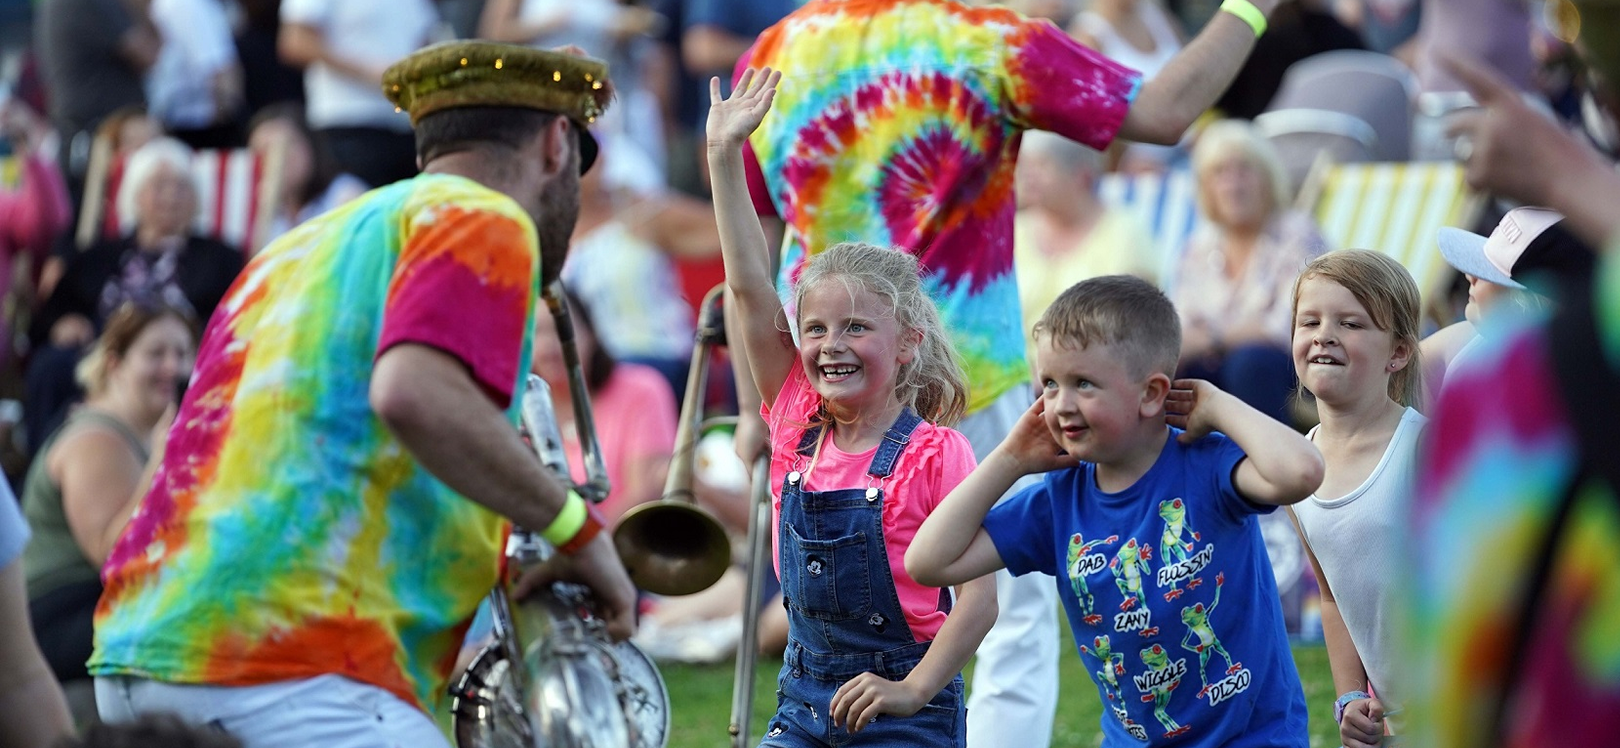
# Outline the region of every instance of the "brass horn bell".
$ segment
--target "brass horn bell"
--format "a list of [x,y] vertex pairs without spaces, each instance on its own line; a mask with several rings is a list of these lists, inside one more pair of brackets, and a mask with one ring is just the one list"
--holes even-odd
[[696,505],[692,489],[697,443],[702,424],[702,400],[707,387],[707,372],[712,347],[724,344],[724,324],[720,301],[722,287],[716,286],[704,298],[675,441],[676,447],[661,500],[632,508],[622,516],[614,532],[614,543],[632,581],[641,589],[661,595],[679,596],[699,592],[715,584],[731,565],[731,542],[724,528],[710,512]]

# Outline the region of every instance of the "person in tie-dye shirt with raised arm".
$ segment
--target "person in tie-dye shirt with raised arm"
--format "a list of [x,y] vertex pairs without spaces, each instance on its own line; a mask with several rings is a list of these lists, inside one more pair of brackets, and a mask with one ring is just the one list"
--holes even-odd
[[[91,663],[102,718],[122,723],[159,710],[230,732],[249,748],[264,746],[448,746],[446,682],[477,604],[498,581],[509,519],[541,533],[561,551],[544,573],[580,581],[592,589],[610,633],[622,639],[633,633],[634,590],[595,511],[546,472],[515,430],[540,287],[558,276],[577,215],[579,174],[594,160],[595,145],[586,128],[610,98],[604,64],[571,55],[479,41],[426,49],[391,67],[383,88],[413,122],[423,175],[376,190],[289,232],[255,257],[219,306],[204,335],[192,380],[147,491],[107,560]],[[538,583],[538,571],[519,581],[518,594]]]
[[[784,75],[773,110],[750,140],[749,184],[759,213],[785,224],[778,288],[784,293],[811,257],[842,241],[902,247],[916,254],[928,274],[924,281],[964,362],[970,385],[969,415],[960,425],[981,459],[1002,440],[1030,401],[1023,326],[1013,265],[1014,171],[1023,130],[1046,129],[1101,150],[1117,138],[1171,145],[1225,91],[1252,48],[1277,0],[1226,0],[1220,13],[1150,81],[1084,47],[1046,20],[1031,20],[1005,8],[974,7],[951,0],[812,0],[758,37],[736,69],[772,67]],[[1047,746],[1057,697],[1057,630],[1054,592],[1033,578],[1016,581],[1000,576],[1001,616],[979,652],[969,712],[969,746]],[[749,465],[764,445],[763,426],[756,418],[739,426],[739,450]],[[739,413],[757,413],[758,402],[743,402]]]

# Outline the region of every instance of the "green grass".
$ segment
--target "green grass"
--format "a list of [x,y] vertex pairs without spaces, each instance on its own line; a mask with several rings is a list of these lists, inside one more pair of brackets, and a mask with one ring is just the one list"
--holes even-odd
[[[672,715],[670,748],[719,748],[727,745],[734,667],[729,661],[715,666],[662,665],[661,669],[669,691]],[[1053,748],[1085,748],[1101,744],[1100,718],[1102,711],[1097,692],[1078,655],[1065,623],[1062,633],[1062,655],[1060,663],[1060,700],[1053,735]],[[1336,728],[1326,716],[1334,697],[1325,648],[1319,645],[1295,645],[1294,654],[1304,687],[1313,748],[1329,748],[1339,745]],[[762,659],[757,662],[754,705],[749,746],[755,746],[775,708],[774,688],[781,659]]]

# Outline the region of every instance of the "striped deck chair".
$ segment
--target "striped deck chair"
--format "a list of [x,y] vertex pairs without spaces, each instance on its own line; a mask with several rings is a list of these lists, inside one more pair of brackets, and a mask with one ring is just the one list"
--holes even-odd
[[1400,261],[1417,281],[1426,312],[1432,313],[1455,273],[1437,250],[1436,235],[1440,226],[1470,227],[1483,207],[1483,200],[1466,188],[1463,165],[1452,162],[1402,162],[1334,164],[1324,159],[1318,162],[1300,193],[1298,207],[1314,216],[1331,247],[1377,249]]
[[1117,173],[1107,174],[1098,179],[1099,198],[1109,206],[1133,211],[1150,231],[1154,242],[1153,251],[1158,262],[1161,288],[1173,288],[1182,253],[1190,236],[1203,219],[1196,205],[1196,182],[1190,170],[1176,170],[1161,174],[1130,175]]
[[[250,257],[266,242],[273,216],[278,207],[280,172],[280,160],[271,156],[262,158],[248,149],[198,150],[193,156],[192,171],[197,190],[198,214],[192,229],[200,236],[211,238],[237,248]],[[81,250],[98,240],[124,235],[134,228],[131,221],[119,216],[116,209],[118,191],[122,182],[123,163],[103,150],[99,141],[93,151],[76,238]]]

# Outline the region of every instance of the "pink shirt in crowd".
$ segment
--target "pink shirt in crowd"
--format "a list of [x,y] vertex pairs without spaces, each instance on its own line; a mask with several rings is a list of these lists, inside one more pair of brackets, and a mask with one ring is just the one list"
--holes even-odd
[[[592,416],[598,432],[604,463],[612,490],[599,508],[611,526],[634,505],[633,497],[626,496],[622,489],[627,485],[624,477],[629,466],[647,457],[669,458],[674,449],[678,411],[670,385],[656,370],[644,365],[621,362],[598,391],[591,393]],[[564,447],[575,481],[585,480],[577,434],[571,430],[564,434]]]
[[[924,421],[916,427],[891,476],[880,484],[883,494],[882,525],[889,567],[906,621],[919,642],[933,640],[947,617],[939,608],[939,589],[919,584],[908,575],[903,566],[904,555],[922,523],[952,489],[977,466],[970,443],[959,432]],[[779,532],[783,483],[789,471],[810,469],[809,460],[796,452],[805,428],[820,406],[821,397],[813,390],[801,365],[794,365],[773,407],[761,408],[770,430],[772,450],[771,481],[773,496],[773,558],[780,577]],[[827,438],[816,463],[805,477],[805,489],[815,491],[868,487],[868,471],[877,447],[855,455],[842,452]]]
[[37,273],[54,237],[67,226],[72,212],[68,196],[60,171],[45,157],[36,153],[21,157],[21,176],[19,186],[14,190],[0,190],[0,295],[13,288],[12,276],[15,258],[24,252],[35,257],[32,266]]

